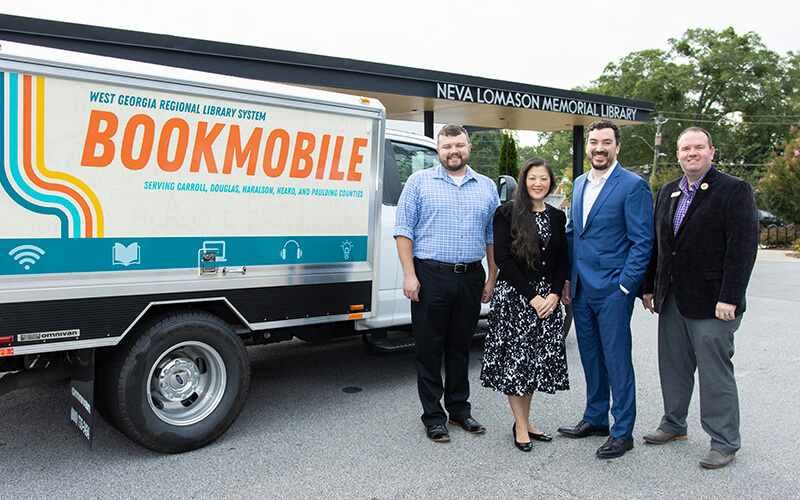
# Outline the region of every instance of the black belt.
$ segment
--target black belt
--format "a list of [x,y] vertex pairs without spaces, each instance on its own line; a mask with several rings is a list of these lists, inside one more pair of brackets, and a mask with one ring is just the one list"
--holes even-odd
[[458,274],[465,273],[476,269],[481,265],[481,261],[477,261],[469,263],[462,263],[452,264],[429,259],[423,259],[415,258],[415,260],[428,267],[446,271]]

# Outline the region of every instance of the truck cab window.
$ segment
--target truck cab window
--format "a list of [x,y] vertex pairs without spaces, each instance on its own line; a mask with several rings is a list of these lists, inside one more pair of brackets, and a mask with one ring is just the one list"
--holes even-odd
[[439,164],[438,154],[434,148],[398,142],[386,139],[385,159],[383,203],[392,206],[396,205],[405,182],[412,173],[435,166]]
[[412,173],[438,165],[439,163],[438,153],[434,150],[430,148],[395,142],[393,148],[400,175],[401,184],[404,186],[407,179]]

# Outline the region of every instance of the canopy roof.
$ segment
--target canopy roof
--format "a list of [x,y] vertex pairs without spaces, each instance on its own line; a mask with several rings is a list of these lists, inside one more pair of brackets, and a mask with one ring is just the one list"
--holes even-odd
[[620,125],[648,122],[653,103],[587,93],[450,73],[333,57],[196,39],[0,14],[0,39],[17,42],[262,80],[293,84],[377,98],[385,105],[389,119],[425,122],[432,127],[433,120],[440,123],[459,123],[469,127],[539,131],[579,130],[600,118],[608,118]]

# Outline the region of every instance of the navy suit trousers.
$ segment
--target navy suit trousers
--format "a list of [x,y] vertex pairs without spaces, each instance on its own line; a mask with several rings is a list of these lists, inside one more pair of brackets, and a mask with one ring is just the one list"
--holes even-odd
[[[583,419],[593,425],[604,426],[609,424],[609,407],[614,418],[614,422],[610,432],[610,436],[624,439],[631,438],[635,421],[636,410],[634,373],[631,354],[632,345],[630,323],[635,297],[618,290],[603,298],[591,298],[579,288],[578,292],[572,303],[573,320],[587,387],[587,402]],[[609,403],[613,395],[613,406]]]

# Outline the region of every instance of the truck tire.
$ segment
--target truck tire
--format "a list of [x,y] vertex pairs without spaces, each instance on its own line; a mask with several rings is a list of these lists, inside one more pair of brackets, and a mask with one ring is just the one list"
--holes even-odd
[[95,364],[96,368],[95,377],[95,394],[93,407],[97,414],[101,416],[108,424],[117,429],[116,423],[109,410],[108,403],[108,390],[109,380],[112,378],[110,374],[109,365],[111,354],[109,348],[95,349]]
[[206,312],[190,311],[170,314],[150,323],[137,332],[131,332],[115,351],[110,360],[106,382],[107,407],[117,428],[136,443],[156,451],[166,453],[179,453],[203,447],[218,438],[228,429],[240,412],[249,390],[250,368],[243,342],[229,324]]

